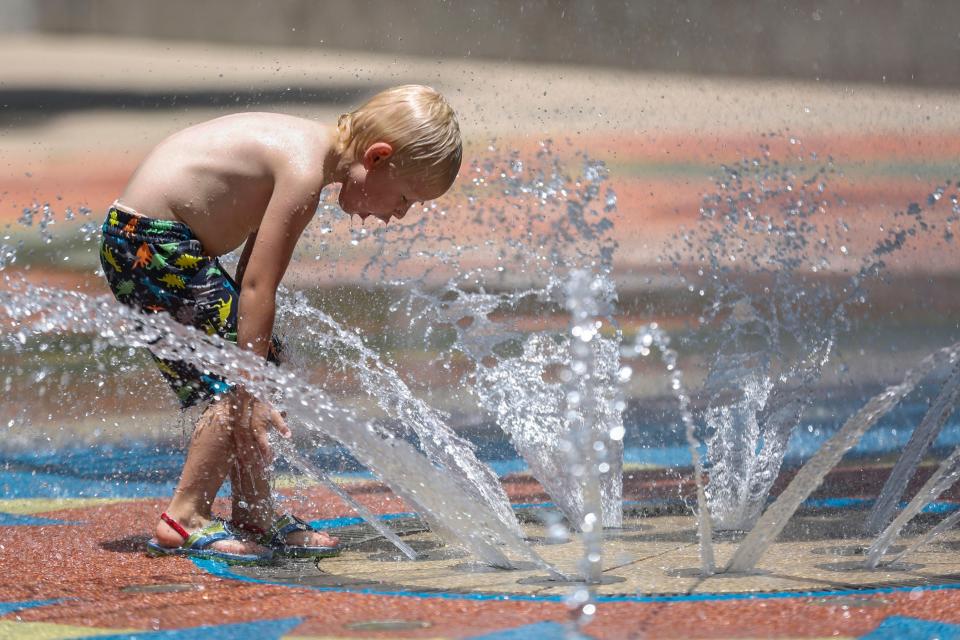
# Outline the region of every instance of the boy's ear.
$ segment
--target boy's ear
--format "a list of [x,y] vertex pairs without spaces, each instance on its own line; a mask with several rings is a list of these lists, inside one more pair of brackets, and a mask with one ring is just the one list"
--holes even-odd
[[383,142],[375,142],[368,147],[364,153],[363,159],[364,168],[368,170],[388,159],[393,154],[393,148],[389,143]]

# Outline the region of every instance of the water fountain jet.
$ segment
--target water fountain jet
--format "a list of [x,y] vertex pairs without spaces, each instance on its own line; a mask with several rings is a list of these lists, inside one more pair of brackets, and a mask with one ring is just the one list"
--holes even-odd
[[[960,368],[956,368],[944,383],[938,396],[934,401],[921,422],[914,430],[908,442],[889,475],[871,512],[864,527],[866,532],[877,536],[889,521],[910,479],[915,473],[924,454],[939,434],[950,415],[954,411],[960,390]],[[931,500],[937,497],[932,495]]]
[[755,526],[740,544],[726,567],[726,572],[745,572],[750,571],[780,533],[800,505],[820,484],[825,476],[856,443],[870,427],[904,398],[925,377],[945,363],[954,364],[960,356],[960,342],[941,349],[927,357],[914,368],[907,372],[902,382],[888,387],[869,401],[842,426],[800,469],[789,484],[760,518]]

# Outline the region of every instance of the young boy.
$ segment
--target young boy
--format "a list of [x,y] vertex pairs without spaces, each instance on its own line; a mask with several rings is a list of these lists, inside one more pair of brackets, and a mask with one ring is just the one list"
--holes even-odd
[[[458,172],[462,155],[459,129],[453,110],[440,94],[427,86],[407,85],[383,91],[329,128],[308,120],[279,114],[257,113],[230,115],[187,128],[162,141],[140,165],[103,225],[100,262],[117,300],[147,312],[168,312],[180,322],[217,334],[274,362],[277,343],[272,339],[276,291],[298,239],[316,211],[322,188],[340,182],[339,204],[346,213],[383,220],[402,219],[412,204],[437,198],[448,190]],[[198,421],[178,486],[147,547],[152,554],[218,557],[232,562],[258,562],[274,555],[321,556],[337,553],[336,539],[315,530],[292,514],[274,514],[265,462],[271,457],[266,433],[271,427],[284,437],[291,435],[281,415],[268,404],[188,363],[156,360],[184,407],[214,399]],[[229,473],[233,495],[231,523],[215,519],[210,512],[213,499]],[[245,243],[234,282],[216,259]]]

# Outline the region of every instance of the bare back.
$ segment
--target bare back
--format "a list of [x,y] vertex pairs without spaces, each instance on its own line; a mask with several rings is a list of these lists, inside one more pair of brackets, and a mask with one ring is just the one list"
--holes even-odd
[[171,135],[155,147],[136,170],[119,201],[143,216],[181,221],[191,228],[209,255],[218,256],[233,250],[258,230],[277,183],[288,173],[302,177],[316,175],[317,194],[321,186],[324,159],[329,149],[329,130],[310,120],[285,115],[265,113],[247,113],[226,116],[193,126]]

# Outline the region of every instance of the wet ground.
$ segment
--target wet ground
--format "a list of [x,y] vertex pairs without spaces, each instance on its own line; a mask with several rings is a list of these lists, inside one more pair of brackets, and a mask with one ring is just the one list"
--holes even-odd
[[[874,570],[864,566],[864,552],[872,540],[860,530],[863,503],[823,499],[813,501],[797,515],[753,572],[702,575],[694,520],[680,504],[627,504],[623,527],[603,532],[603,552],[608,564],[596,589],[600,601],[637,601],[696,594],[740,596],[856,590],[865,596],[880,591],[960,584],[960,563],[955,552],[960,545],[960,533],[955,532],[903,560],[891,561]],[[277,567],[236,567],[219,569],[221,575],[287,585],[391,593],[419,593],[428,598],[441,594],[532,597],[544,602],[561,601],[570,594],[571,586],[532,563],[518,558],[515,571],[502,571],[477,563],[465,552],[445,547],[414,514],[394,514],[388,522],[420,556],[412,563],[370,527],[345,518],[321,523],[338,534],[345,549],[340,557],[328,559],[315,566],[308,562],[286,563]],[[526,536],[541,557],[566,575],[576,576],[583,551],[580,536],[551,538],[546,525],[552,513],[549,505],[518,508]],[[723,568],[744,534],[717,533],[714,550],[717,566]],[[934,516],[914,525],[904,540],[906,544],[930,528]],[[934,504],[938,511],[953,511],[956,504]],[[890,558],[906,548],[903,543],[891,549]]]
[[[344,538],[343,555],[318,562],[290,561],[267,567],[232,567],[213,561],[148,558],[144,553],[145,535],[165,501],[134,480],[103,483],[116,488],[112,498],[102,486],[96,498],[83,497],[93,479],[64,472],[3,477],[5,494],[19,497],[0,500],[0,558],[5,571],[0,580],[0,638],[66,638],[103,635],[190,639],[202,634],[244,638],[461,638],[560,638],[569,614],[564,601],[572,586],[552,581],[544,571],[521,561],[513,572],[476,565],[463,551],[443,547],[401,503],[375,483],[341,476],[338,481],[352,496],[381,515],[422,556],[409,562],[358,521],[333,495],[318,487],[279,490],[290,498],[284,505]],[[857,529],[870,500],[837,496],[840,487],[853,494],[883,476],[884,468],[847,467],[836,471],[804,506],[752,575],[699,576],[694,522],[679,497],[689,490],[675,475],[655,470],[628,470],[626,516],[624,528],[605,533],[605,573],[598,590],[598,615],[586,632],[597,638],[687,638],[814,637],[927,638],[932,629],[948,638],[960,627],[960,565],[956,558],[960,535],[954,532],[899,563],[871,571],[862,567],[863,548],[868,541]],[[573,570],[581,549],[577,541],[550,538],[543,526],[553,512],[536,484],[521,474],[504,479],[529,539],[539,553],[565,570]],[[895,552],[958,505],[950,494],[908,529]],[[717,533],[717,555],[721,565],[739,536]]]

